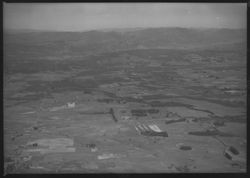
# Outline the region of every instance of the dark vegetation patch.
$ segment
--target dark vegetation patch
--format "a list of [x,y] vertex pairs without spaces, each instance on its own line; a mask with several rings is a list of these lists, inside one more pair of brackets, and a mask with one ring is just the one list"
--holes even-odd
[[86,74],[90,75],[93,74],[97,74],[101,72],[106,70],[105,66],[101,66],[96,64],[96,60],[93,56],[93,59],[79,60],[50,60],[45,58],[43,59],[36,59],[36,57],[32,58],[29,55],[29,57],[21,59],[19,57],[11,58],[6,59],[5,64],[5,71],[7,74],[22,73],[26,74],[42,72],[47,72],[72,71],[72,69],[86,69],[87,71],[80,72],[79,75]]
[[115,94],[110,92],[104,91],[100,91],[103,93],[107,96],[111,98],[122,98],[120,97],[119,97]]
[[186,151],[191,150],[192,150],[192,147],[190,146],[184,145],[180,145],[179,149],[182,150]]
[[218,127],[226,125],[224,124],[226,123],[222,120],[215,120],[213,123],[214,125]]
[[156,94],[154,95],[149,95],[143,96],[144,101],[145,100],[158,99],[169,98],[165,95],[161,94]]
[[59,81],[56,81],[52,83],[50,83],[51,88],[53,92],[57,92],[72,91],[72,90],[79,91],[83,91],[93,89],[97,87],[99,85],[93,80],[88,80],[84,82],[81,82],[75,81],[70,78]]
[[231,151],[234,155],[239,155],[239,152],[235,147],[231,146],[228,148],[230,152]]
[[89,88],[85,89],[84,89],[83,93],[86,94],[91,94],[93,90],[91,89],[87,89]]
[[149,109],[146,111],[150,114],[160,113],[159,112],[159,110],[157,109]]
[[[182,55],[186,53],[186,51],[182,50],[163,49],[159,49],[156,48],[152,49],[136,49],[125,51],[123,52],[128,54],[130,55],[137,56],[143,58],[148,58],[148,56],[155,56],[166,55],[171,56],[171,59],[179,59],[183,56]],[[121,51],[120,53],[122,53]]]
[[168,124],[180,122],[185,122],[187,120],[184,118],[180,118],[182,119],[169,120],[165,121],[165,124]]
[[210,113],[208,114],[214,115],[214,113],[208,110],[202,109],[198,109],[193,106],[189,107],[189,109],[200,111]]
[[5,170],[4,170],[6,174],[14,173],[17,168],[16,164],[13,162],[11,163],[9,163],[5,165]]
[[145,110],[138,109],[136,110],[131,110],[131,114],[134,116],[143,117],[143,116],[147,116],[147,111]]
[[110,103],[114,102],[114,99],[106,98],[102,99],[97,99],[98,102]]
[[143,116],[147,116],[147,114],[154,114],[159,113],[159,110],[157,109],[133,109],[132,108],[131,113],[133,116],[139,116],[137,117]]
[[[239,101],[232,102],[224,101],[221,99],[219,99],[223,97],[222,95],[224,94],[213,94],[213,97],[216,97],[214,96],[218,97],[218,100],[213,99],[209,99],[205,97],[199,97],[185,96],[185,98],[197,100],[203,100],[213,103],[222,105],[230,107],[240,107],[245,106],[244,102],[237,102]],[[209,90],[210,91],[213,89]],[[206,90],[205,88],[204,90]]]
[[145,136],[157,136],[164,137],[168,137],[168,133],[164,131],[165,132],[160,132],[148,131],[144,131],[140,133]]
[[180,172],[183,173],[187,173],[191,171],[191,170],[188,165],[183,165],[185,166],[175,166],[175,169]]
[[27,82],[28,86],[25,89],[25,91],[32,92],[42,92],[40,93],[48,92],[52,91],[53,88],[52,83],[56,84],[59,81],[55,82],[57,81],[53,82],[50,82],[37,80],[35,81],[29,81]]
[[13,162],[14,161],[11,157],[7,156],[8,157],[4,157],[4,162]]
[[28,101],[22,101],[24,100],[20,101],[12,100],[13,101],[8,101],[4,102],[4,107],[8,108],[9,107],[17,106],[23,104],[24,104]]
[[241,123],[246,123],[247,121],[247,117],[243,115],[241,116],[224,116],[226,117],[212,116],[211,118],[218,121],[226,123],[226,122]]
[[27,74],[40,72],[59,71],[63,71],[70,70],[70,65],[66,64],[67,63],[53,61],[44,59],[40,60],[29,59],[19,60],[21,59],[14,60],[14,59],[12,60],[7,62],[6,67],[6,72],[7,74],[22,73]]
[[166,102],[156,101],[152,101],[147,103],[149,104],[153,107],[162,107],[175,106],[184,107],[188,107],[189,108],[193,106],[191,105],[186,104],[175,102]]
[[127,113],[127,112],[128,111],[124,110],[119,111],[124,114]]
[[98,83],[98,85],[106,84],[110,84],[122,82],[126,82],[126,80],[124,78],[117,76],[114,74],[114,76],[106,77],[102,76],[100,72],[98,77],[97,75],[94,80],[95,80],[96,83]]
[[6,97],[4,104],[5,104],[5,107],[15,106],[27,103],[32,101],[36,101],[42,99],[48,98],[49,99],[53,98],[53,97],[50,93],[46,92],[37,92],[36,94],[28,95],[19,97],[15,97],[11,96],[12,97]]
[[113,108],[110,108],[110,113],[112,117],[112,119],[116,122],[118,122],[118,120],[115,115]]
[[38,93],[36,94],[29,95],[18,97],[9,97],[8,100],[12,100],[20,102],[33,101],[38,100],[44,98],[50,98],[51,96],[50,94],[46,95],[42,93]]
[[246,123],[247,121],[247,120],[246,116],[234,116],[236,117],[231,116],[226,118],[227,122],[243,123]]
[[230,137],[234,137],[235,135],[228,133],[222,132],[218,130],[211,130],[213,131],[209,130],[205,130],[207,131],[199,131],[189,132],[187,133],[191,135],[202,136],[215,136]]
[[146,103],[141,99],[129,97],[120,97],[120,100],[125,103],[129,102],[142,103]]
[[27,81],[28,85],[24,90],[18,91],[21,92],[35,92],[35,94],[32,94],[23,96],[13,97],[14,96],[8,97],[8,100],[19,101],[17,102],[24,101],[22,102],[37,100],[44,98],[52,98],[52,93],[58,93],[68,91],[82,91],[86,93],[84,94],[91,94],[92,91],[97,87],[97,83],[93,80],[90,80],[86,82],[82,83],[74,81],[69,78],[64,80],[49,82],[36,80],[38,81]]
[[101,114],[99,115],[106,114],[110,114],[110,112],[78,112],[79,114],[88,115],[94,115]]

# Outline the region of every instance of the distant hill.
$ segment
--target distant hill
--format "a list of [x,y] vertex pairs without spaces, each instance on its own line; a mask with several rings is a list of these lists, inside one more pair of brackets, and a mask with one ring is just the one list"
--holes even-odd
[[134,30],[124,29],[125,30],[119,29],[107,30],[99,31],[95,30],[84,32],[54,32],[32,31],[23,31],[19,33],[7,32],[4,33],[4,42],[7,52],[12,52],[30,49],[38,52],[40,51],[52,53],[55,52],[65,51],[76,54],[87,55],[131,49],[150,49],[154,48],[165,49],[197,49],[205,48],[227,50],[242,49],[246,47],[246,30],[236,29],[203,29],[181,28],[139,28]]

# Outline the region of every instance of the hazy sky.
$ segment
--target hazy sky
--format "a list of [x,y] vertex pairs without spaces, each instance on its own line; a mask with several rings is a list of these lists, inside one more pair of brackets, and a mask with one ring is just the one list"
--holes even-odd
[[246,28],[247,3],[64,3],[4,3],[4,28],[9,29],[31,29],[48,30],[71,31],[80,31],[96,29],[111,28],[151,27],[198,27],[221,28]]

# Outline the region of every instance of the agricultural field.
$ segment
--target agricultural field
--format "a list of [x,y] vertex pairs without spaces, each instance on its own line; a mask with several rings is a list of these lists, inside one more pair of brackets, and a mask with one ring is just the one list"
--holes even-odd
[[[37,33],[25,34],[6,34],[4,64],[4,168],[6,174],[17,173],[144,173],[155,173],[246,172],[246,91],[246,57],[245,46],[231,41],[226,44],[217,43],[218,48],[212,48],[214,41],[209,45],[198,45],[194,42],[192,48],[185,43],[184,47],[169,44],[163,40],[161,45],[146,39],[140,47],[140,35],[134,39],[138,41],[130,46],[124,43],[117,45],[110,43],[106,45],[95,43],[88,46],[81,41],[86,39],[82,33],[62,34]],[[95,40],[95,34],[112,36],[113,34],[101,32],[89,32],[89,38]],[[82,36],[82,40],[76,41],[76,35]],[[146,33],[142,31],[136,31],[135,35]],[[227,46],[229,43],[233,48]],[[236,39],[241,38],[236,35]],[[52,35],[55,39],[51,40]],[[165,47],[161,46],[166,43]]]

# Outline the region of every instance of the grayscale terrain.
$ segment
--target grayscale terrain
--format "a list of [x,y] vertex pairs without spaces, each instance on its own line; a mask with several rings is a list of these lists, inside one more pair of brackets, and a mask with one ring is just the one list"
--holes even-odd
[[16,173],[149,173],[246,172],[246,30],[237,29],[193,28],[172,28],[139,28],[95,30],[82,32],[24,31],[10,31],[4,32],[4,167],[6,174]]

